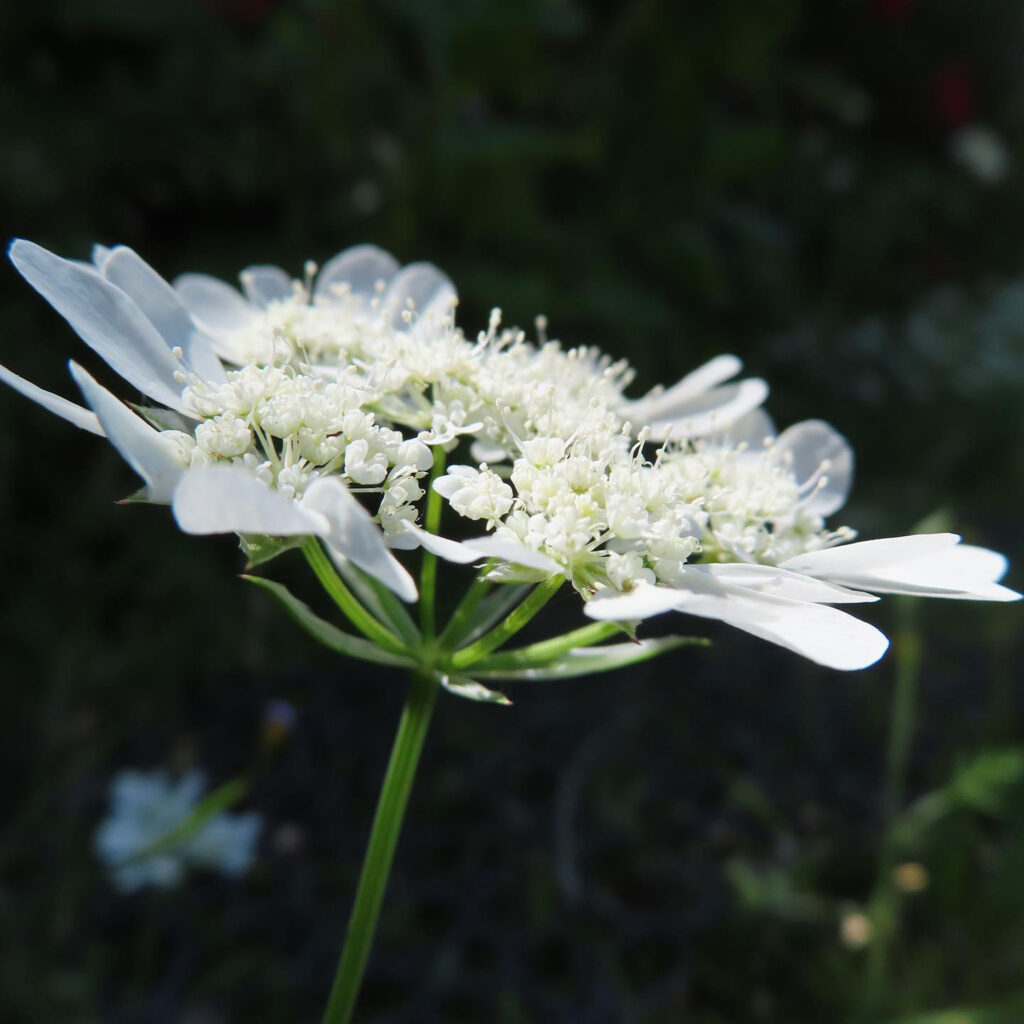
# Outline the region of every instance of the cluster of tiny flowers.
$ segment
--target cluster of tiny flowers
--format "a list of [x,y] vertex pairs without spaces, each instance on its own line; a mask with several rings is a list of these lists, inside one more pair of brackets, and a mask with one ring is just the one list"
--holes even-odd
[[[449,279],[429,263],[405,266],[373,245],[355,246],[295,280],[276,266],[253,266],[241,274],[242,291],[204,275],[186,274],[171,285],[130,249],[96,247],[91,265],[65,259],[20,239],[9,250],[17,269],[127,383],[159,404],[131,409],[73,362],[71,369],[89,408],[47,392],[0,366],[0,379],[77,426],[108,438],[143,479],[148,501],[169,503],[182,530],[199,534],[232,532],[248,537],[316,536],[339,565],[349,561],[408,602],[417,599],[416,583],[392,551],[421,547],[456,562],[487,562],[491,581],[537,582],[556,576],[568,579],[587,602],[586,615],[626,623],[671,609],[723,620],[837,668],[862,667],[881,655],[887,641],[878,631],[829,606],[871,600],[878,591],[1006,602],[1018,596],[997,583],[1007,565],[1000,555],[963,544],[952,534],[848,544],[854,531],[826,523],[845,503],[852,479],[853,453],[837,431],[815,419],[778,431],[761,408],[768,387],[757,378],[735,379],[742,365],[733,355],[718,356],[669,387],[630,399],[633,370],[590,346],[567,348],[547,337],[547,324],[538,317],[535,337],[504,327],[498,308],[476,337],[467,337],[455,322],[457,295]],[[462,531],[445,522],[438,538],[423,528],[428,485],[466,525]]]
[[206,784],[202,773],[192,770],[174,784],[162,770],[148,773],[126,769],[112,780],[110,794],[110,813],[96,831],[95,850],[109,870],[112,883],[123,892],[132,892],[148,885],[169,889],[179,884],[190,868],[201,868],[218,872],[228,877],[239,877],[247,872],[253,861],[262,823],[260,816],[254,813],[232,814],[221,812],[211,817],[193,834],[177,842],[170,841],[175,830],[184,824],[195,808]]
[[[493,310],[487,330],[471,341],[454,325],[454,304],[423,317],[411,302],[399,311],[382,306],[383,281],[374,285],[372,298],[338,286],[317,299],[304,284],[294,281],[288,294],[252,311],[244,325],[221,339],[225,351],[249,361],[215,384],[180,371],[186,413],[197,421],[193,438],[170,431],[187,452],[189,465],[240,464],[288,498],[300,497],[311,479],[337,474],[353,491],[381,494],[374,512],[386,535],[402,547],[406,524],[418,525],[422,478],[433,464],[432,445],[452,449],[466,439],[475,461],[453,466],[439,488],[457,514],[553,559],[582,593],[627,589],[639,582],[674,582],[680,566],[693,559],[775,561],[834,542],[845,534],[825,531],[821,517],[803,507],[804,489],[771,444],[751,452],[747,443],[680,436],[654,446],[643,426],[635,433],[625,392],[634,371],[589,347],[567,349],[546,338],[544,318],[538,319],[539,342],[530,342],[523,331],[501,329],[501,311]],[[498,578],[529,578],[531,573],[507,568]]]

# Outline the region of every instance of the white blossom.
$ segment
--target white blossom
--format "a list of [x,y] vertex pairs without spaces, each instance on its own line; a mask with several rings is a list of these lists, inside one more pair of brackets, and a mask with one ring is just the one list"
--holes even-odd
[[[10,248],[15,266],[115,371],[159,406],[137,415],[74,363],[71,370],[89,408],[82,408],[0,367],[3,381],[83,429],[106,436],[143,480],[149,501],[171,503],[177,523],[187,532],[320,537],[336,560],[354,563],[408,601],[418,596],[411,575],[391,551],[420,547],[455,563],[487,562],[490,580],[529,582],[565,576],[582,596],[591,617],[632,620],[672,609],[717,618],[837,668],[861,667],[880,656],[886,644],[875,629],[830,606],[888,591],[1002,601],[1018,596],[998,584],[1006,562],[983,549],[911,538],[853,544],[854,530],[827,522],[844,504],[852,482],[853,450],[833,428],[815,419],[778,432],[760,407],[768,387],[758,378],[734,380],[742,367],[735,355],[718,356],[670,386],[629,398],[633,369],[590,346],[566,348],[549,337],[542,317],[533,342],[493,310],[485,330],[469,338],[455,325],[456,290],[438,269],[422,262],[405,267],[375,246],[355,246],[295,280],[278,267],[252,266],[241,274],[242,291],[195,273],[168,284],[130,249],[96,247],[92,266],[62,259],[27,241]],[[458,542],[422,529],[427,480],[436,456],[450,456],[447,469],[432,485],[451,513],[476,524],[485,536]]]
[[110,813],[95,833],[95,852],[107,867],[114,885],[123,892],[131,892],[148,885],[169,889],[180,883],[190,868],[199,867],[216,871],[229,877],[239,877],[247,872],[253,861],[262,823],[260,816],[254,813],[234,814],[220,812],[203,823],[195,833],[173,842],[173,834],[192,814],[206,786],[202,772],[191,771],[174,783],[162,770],[148,773],[127,770],[114,777],[110,789]]

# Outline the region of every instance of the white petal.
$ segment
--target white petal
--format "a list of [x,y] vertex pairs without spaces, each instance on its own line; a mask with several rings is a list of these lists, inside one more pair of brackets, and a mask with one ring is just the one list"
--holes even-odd
[[392,313],[392,322],[397,329],[405,325],[400,313],[410,308],[410,301],[415,314],[414,322],[429,325],[432,320],[438,321],[449,311],[456,296],[454,287],[449,279],[434,265],[424,262],[407,265],[393,278],[384,296],[382,305]]
[[72,362],[70,369],[87,402],[96,414],[110,442],[145,482],[149,500],[158,503],[168,503],[184,469],[182,451],[175,442],[153,428],[99,384],[81,367]]
[[178,365],[163,339],[146,317],[124,292],[87,267],[62,258],[33,243],[19,239],[10,246],[9,255],[19,272],[69,323],[83,340],[128,382],[149,396],[172,408],[181,410],[181,386],[173,379]]
[[270,265],[259,265],[246,268],[239,275],[246,298],[254,305],[261,308],[266,307],[270,302],[290,297],[293,293],[292,279],[282,268]]
[[346,283],[350,293],[368,300],[376,296],[378,283],[383,282],[387,285],[398,271],[399,265],[392,255],[369,243],[352,247],[336,255],[323,266],[315,282],[313,295],[315,300],[328,301],[336,300],[335,290]]
[[844,438],[828,424],[820,420],[810,420],[795,424],[783,432],[776,441],[777,449],[792,456],[792,467],[798,483],[803,484],[813,479],[825,461],[829,466],[824,472],[825,485],[817,489],[805,502],[805,507],[818,515],[827,516],[838,510],[846,501],[852,482],[854,461],[852,449]]
[[191,534],[240,533],[265,534],[276,536],[313,535],[327,531],[328,525],[325,519],[272,489],[240,467],[222,465],[195,468],[184,473],[173,496],[173,512],[181,529]]
[[78,427],[100,436],[105,436],[102,426],[94,413],[62,397],[41,388],[0,365],[0,379],[25,396],[51,412]]
[[759,378],[750,378],[735,384],[716,388],[679,405],[649,422],[652,440],[658,441],[673,437],[700,437],[726,428],[761,405],[769,393],[767,384]]
[[326,520],[327,528],[321,535],[330,549],[334,549],[357,566],[376,578],[405,601],[416,601],[417,595],[416,586],[410,575],[388,550],[384,542],[382,531],[341,481],[335,477],[316,479],[307,489],[302,499],[302,507],[318,513]]
[[960,537],[955,534],[922,534],[852,543],[796,556],[781,563],[781,567],[801,573],[831,579],[871,572],[937,552],[948,551],[960,542]]
[[92,245],[91,256],[92,262],[96,269],[100,268],[110,252],[110,248],[99,243]]
[[674,385],[667,389],[658,388],[636,401],[628,404],[627,416],[643,422],[673,418],[677,415],[677,409],[737,374],[742,367],[741,361],[734,355],[724,354],[714,358],[682,378]]
[[694,567],[694,570],[703,570],[723,584],[742,587],[762,593],[793,600],[825,604],[864,603],[878,601],[875,595],[850,589],[777,567],[753,564],[727,563]]
[[551,575],[564,575],[564,569],[550,557],[516,541],[492,537],[483,537],[466,543],[474,548],[481,557],[493,558],[516,565],[523,566],[545,572]]
[[175,279],[173,287],[180,300],[198,324],[216,334],[227,333],[242,329],[252,320],[255,312],[253,306],[235,289],[221,280],[202,274],[184,274]]
[[225,378],[224,370],[208,339],[202,335],[173,288],[161,276],[130,248],[120,245],[109,251],[101,266],[101,275],[126,293],[161,335],[168,348],[182,347],[186,365],[205,380],[222,382]]
[[717,619],[793,651],[821,665],[843,671],[862,669],[876,662],[888,648],[888,639],[876,628],[838,609],[818,604],[810,604],[750,593],[750,595],[698,596],[682,605],[681,610],[687,613]]
[[704,435],[705,440],[712,444],[733,447],[744,444],[756,451],[762,447],[766,439],[774,438],[777,432],[770,416],[761,408],[755,408],[723,429]]
[[460,543],[428,532],[407,521],[402,524],[406,534],[412,542],[412,547],[421,546],[429,552],[445,560],[458,564],[465,564],[481,561],[483,557],[479,551],[474,548],[470,542]]
[[682,599],[679,591],[671,588],[646,584],[640,584],[630,591],[621,593],[605,591],[592,598],[586,603],[584,611],[587,616],[596,620],[622,622],[645,619],[672,610],[678,610]]

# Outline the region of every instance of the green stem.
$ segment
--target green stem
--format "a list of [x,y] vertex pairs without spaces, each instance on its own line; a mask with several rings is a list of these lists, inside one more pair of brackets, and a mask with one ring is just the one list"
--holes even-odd
[[397,732],[380,795],[345,941],[322,1024],[348,1024],[354,1008],[370,950],[405,811],[439,686],[437,678],[425,673],[417,673],[413,678],[408,697]]
[[302,547],[303,553],[320,582],[339,608],[364,635],[383,649],[392,653],[405,655],[409,653],[405,645],[363,607],[343,582],[316,538],[311,536]]
[[551,598],[565,581],[563,576],[554,576],[538,585],[507,617],[490,631],[473,643],[452,655],[450,660],[451,666],[457,670],[467,668],[503,644],[529,623]]
[[615,634],[621,632],[621,628],[618,624],[610,622],[595,622],[554,638],[532,644],[528,646],[500,652],[486,659],[482,666],[478,664],[476,668],[485,667],[490,671],[499,671],[503,669],[521,669],[545,664],[572,650],[597,644]]
[[897,855],[897,824],[904,804],[908,768],[914,733],[921,658],[920,636],[915,627],[915,606],[906,597],[901,604],[901,625],[896,646],[896,678],[891,707],[883,813],[884,832],[879,855],[875,885],[868,908],[873,931],[871,942],[867,952],[864,1021],[877,1021],[886,1001],[891,963],[890,953],[897,926],[900,897],[892,879]]
[[438,645],[441,650],[446,650],[453,646],[453,638],[460,636],[466,623],[477,609],[481,601],[493,585],[486,577],[485,572],[481,571],[466,591],[463,596],[439,638]]
[[[424,643],[428,643],[434,638],[436,618],[436,593],[437,559],[434,554],[424,549],[422,558],[420,588],[421,631]],[[433,488],[433,482],[444,473],[446,454],[442,445],[435,445],[433,451],[434,460],[427,487],[428,494],[424,525],[426,532],[435,535],[439,534],[442,508],[442,498]]]

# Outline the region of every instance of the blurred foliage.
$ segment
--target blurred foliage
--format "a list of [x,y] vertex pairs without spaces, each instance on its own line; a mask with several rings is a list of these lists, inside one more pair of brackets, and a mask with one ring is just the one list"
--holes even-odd
[[[230,277],[246,264],[273,261],[293,269],[363,239],[446,268],[460,287],[462,325],[475,331],[496,302],[519,324],[545,311],[556,335],[630,357],[644,387],[730,349],[771,381],[777,422],[824,415],[854,441],[860,480],[845,519],[868,535],[899,532],[941,506],[970,539],[1024,558],[1020,396],[1024,390],[1024,92],[1020,3],[886,0],[583,3],[578,0],[333,3],[326,0],[55,0],[0,6],[0,211],[6,231],[82,257],[94,240],[130,243],[168,276],[194,269]],[[271,1022],[315,1019],[330,977],[403,685],[400,675],[365,671],[315,650],[265,595],[235,579],[244,561],[231,540],[183,538],[161,510],[111,505],[137,485],[110,450],[6,392],[0,395],[0,510],[5,541],[1,763],[9,796],[0,847],[0,1003],[4,1020],[34,1022]],[[863,1024],[864,950],[842,942],[841,916],[868,904],[885,835],[883,779],[892,667],[839,679],[717,627],[713,652],[692,651],[607,679],[510,688],[510,710],[444,701],[429,744],[370,972],[362,1020],[408,1024],[434,1021]],[[1024,808],[1018,611],[949,605],[921,610],[921,697],[901,823],[940,805],[905,850],[927,870],[928,887],[902,898],[885,1013],[907,1024],[1016,1024],[1024,1013]],[[284,696],[300,710],[296,730],[254,782],[247,803],[268,822],[259,868],[242,885],[201,877],[173,895],[115,896],[90,853],[109,775],[123,767],[203,765],[216,784],[248,768],[260,743],[262,706]],[[63,359],[82,352],[63,323],[10,271],[0,276],[0,360],[34,381],[70,395]],[[982,125],[1003,151],[1006,168],[963,156],[963,130]],[[316,604],[291,553],[273,567]],[[572,602],[555,603],[550,623],[568,618]]]

